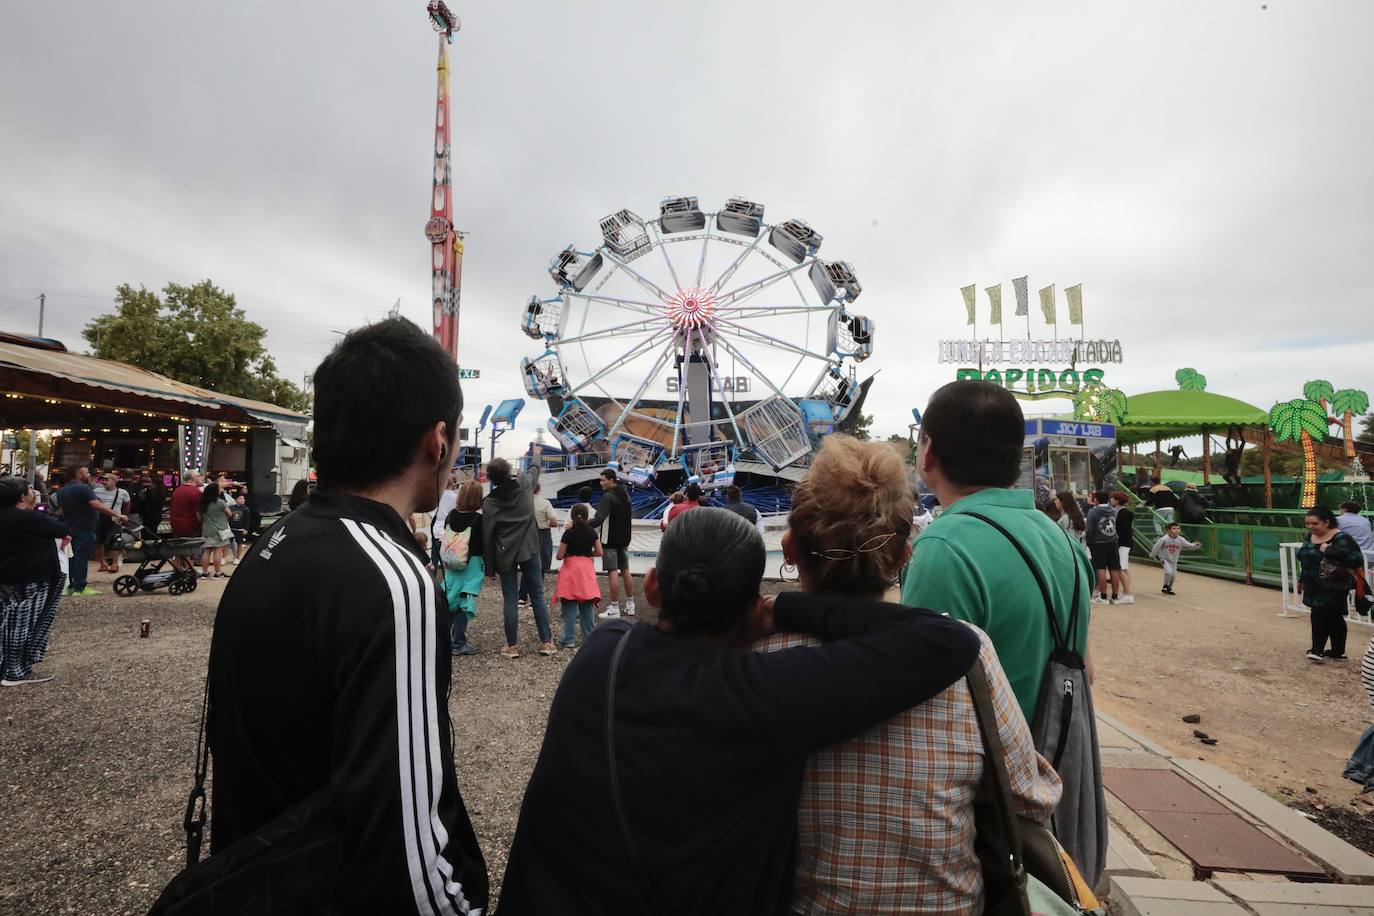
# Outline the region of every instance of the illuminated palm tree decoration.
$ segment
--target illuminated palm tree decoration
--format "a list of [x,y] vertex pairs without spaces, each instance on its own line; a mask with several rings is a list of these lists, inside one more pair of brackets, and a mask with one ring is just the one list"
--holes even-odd
[[1100,423],[1120,424],[1127,416],[1127,399],[1122,391],[1099,384],[1092,384],[1081,389],[1074,397],[1074,419]]
[[1287,402],[1275,404],[1269,414],[1269,425],[1278,441],[1301,442],[1304,461],[1304,475],[1301,506],[1306,507],[1316,506],[1317,470],[1313,440],[1324,441],[1328,427],[1328,417],[1320,402],[1310,399],[1295,399]]
[[[1332,385],[1329,381],[1319,379],[1309,381],[1304,385],[1303,390],[1304,397],[1319,404],[1324,411],[1330,410],[1328,404],[1332,399],[1334,390]],[[1329,426],[1331,421],[1327,421]]]
[[1331,408],[1333,416],[1337,417],[1342,427],[1345,444],[1346,457],[1355,458],[1355,449],[1352,431],[1352,420],[1355,415],[1362,415],[1369,410],[1370,402],[1368,394],[1362,390],[1354,389],[1342,389],[1334,392],[1331,399]]
[[1205,391],[1207,382],[1205,376],[1191,368],[1181,368],[1175,372],[1175,378],[1181,391]]

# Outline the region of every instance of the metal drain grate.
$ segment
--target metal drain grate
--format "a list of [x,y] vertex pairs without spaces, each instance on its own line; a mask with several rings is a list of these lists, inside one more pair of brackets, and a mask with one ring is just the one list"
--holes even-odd
[[1217,871],[1279,874],[1306,880],[1329,880],[1321,868],[1260,830],[1177,773],[1170,770],[1103,768],[1104,786],[1188,857],[1198,872],[1207,873]]

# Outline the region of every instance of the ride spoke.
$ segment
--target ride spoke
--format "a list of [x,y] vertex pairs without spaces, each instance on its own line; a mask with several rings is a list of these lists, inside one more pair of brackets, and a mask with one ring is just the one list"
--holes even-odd
[[625,419],[642,398],[648,387],[657,376],[672,353],[676,352],[676,337],[674,336],[668,343],[630,400],[621,411],[615,422],[606,435],[606,440],[612,440],[620,429]]
[[648,336],[625,353],[573,388],[569,390],[567,397],[573,396],[587,387],[596,383],[605,376],[642,355],[653,348],[667,331],[665,330]]
[[702,279],[708,246],[711,239],[710,235],[711,225],[708,221],[704,232],[701,251],[694,285],[699,288],[701,287]]
[[712,357],[708,346],[704,329],[698,328],[696,332],[700,337],[702,347],[701,352],[707,363],[711,378],[720,381],[721,385],[720,389],[721,399],[734,434],[736,444],[742,446],[744,439],[738,427],[730,398],[725,390],[724,382]]
[[666,307],[661,303],[647,302],[616,297],[570,291],[564,291],[563,295],[577,297],[589,302],[598,302],[643,314],[656,315],[663,315],[666,311]]
[[[668,254],[667,247],[663,242],[662,235],[655,229],[656,242],[656,246],[662,254],[666,264],[672,277],[675,288],[682,289],[682,284],[678,277],[674,266]],[[653,222],[646,225],[654,226]]]
[[620,269],[624,271],[637,281],[640,286],[652,295],[658,296],[661,302],[665,302],[670,298],[670,294],[641,274],[631,268],[608,251],[604,251],[604,257]]
[[648,318],[571,337],[560,338],[560,343],[564,345],[601,339],[601,338],[614,336],[628,329],[645,327],[655,324],[667,324],[669,320],[661,315]]
[[730,304],[756,294],[764,289],[809,267],[808,261],[784,270],[721,295],[717,300],[717,307]]
[[787,397],[780,388],[776,385],[750,360],[727,340],[722,336],[716,336],[716,341],[737,359],[751,370],[768,388],[781,397]]
[[716,280],[709,289],[712,294],[717,293],[723,284],[731,278],[744,260],[758,245],[759,241],[763,238],[764,234],[761,230],[759,235],[737,256],[731,264]]
[[755,343],[776,349],[828,362],[832,362],[832,358],[828,355],[817,353],[743,325],[736,321],[722,318],[718,318],[716,323],[731,327],[734,333]]

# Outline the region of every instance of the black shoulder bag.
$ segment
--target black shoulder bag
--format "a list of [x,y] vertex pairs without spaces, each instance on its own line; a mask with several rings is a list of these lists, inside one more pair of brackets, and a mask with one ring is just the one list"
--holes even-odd
[[205,783],[209,768],[208,717],[210,706],[208,669],[196,753],[195,783],[188,800],[183,824],[187,838],[187,866],[165,887],[148,916],[275,916],[279,914],[308,914],[312,916],[330,916],[338,911],[334,898],[341,853],[340,836],[328,787],[322,788],[258,830],[200,862],[200,853],[207,816]]

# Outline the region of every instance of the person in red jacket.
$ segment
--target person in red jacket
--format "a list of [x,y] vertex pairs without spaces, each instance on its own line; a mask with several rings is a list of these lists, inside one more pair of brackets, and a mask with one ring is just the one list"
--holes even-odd
[[170,501],[169,518],[172,535],[176,537],[199,537],[201,528],[199,510],[203,482],[200,473],[193,471],[186,471],[182,476],[182,484],[173,491]]

